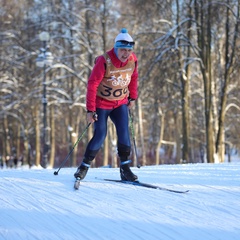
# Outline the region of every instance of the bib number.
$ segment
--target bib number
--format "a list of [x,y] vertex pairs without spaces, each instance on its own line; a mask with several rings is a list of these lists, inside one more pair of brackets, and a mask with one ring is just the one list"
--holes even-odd
[[126,94],[128,90],[126,89],[128,88],[123,88],[115,89],[114,87],[114,89],[108,86],[104,85],[103,84],[104,90],[100,92],[103,97],[110,97],[117,98],[121,97],[121,96]]

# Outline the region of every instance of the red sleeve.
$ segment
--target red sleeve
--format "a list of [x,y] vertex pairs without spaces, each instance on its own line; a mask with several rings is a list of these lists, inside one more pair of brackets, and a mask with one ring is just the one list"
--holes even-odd
[[88,111],[96,111],[96,103],[97,89],[103,78],[105,74],[105,66],[106,62],[104,57],[103,56],[99,56],[97,59],[95,64],[93,68],[90,76],[88,80],[87,88],[86,101],[86,107]]
[[132,99],[137,99],[138,95],[138,64],[136,55],[133,52],[133,55],[135,63],[135,68],[133,73],[131,77],[131,81],[128,87],[129,89],[129,97]]

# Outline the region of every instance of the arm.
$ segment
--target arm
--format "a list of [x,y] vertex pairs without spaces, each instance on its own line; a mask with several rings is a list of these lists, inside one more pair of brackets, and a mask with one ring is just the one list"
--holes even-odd
[[94,112],[96,111],[96,103],[97,89],[103,78],[105,74],[105,59],[103,56],[99,56],[97,59],[92,71],[88,80],[87,88],[86,101],[86,105],[87,111]]
[[131,77],[131,81],[128,87],[129,89],[129,100],[130,100],[128,105],[130,109],[134,104],[134,100],[136,100],[138,96],[138,64],[137,59],[134,53],[133,57],[134,55],[135,64],[135,68],[133,73]]

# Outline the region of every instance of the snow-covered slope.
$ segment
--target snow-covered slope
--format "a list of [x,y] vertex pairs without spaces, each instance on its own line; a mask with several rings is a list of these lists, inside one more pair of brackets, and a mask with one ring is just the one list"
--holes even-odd
[[195,240],[240,240],[240,163],[225,164],[198,164],[150,166],[132,169],[138,176],[141,181],[174,189],[190,189],[188,194],[179,194],[100,180],[106,178],[119,179],[119,169],[100,168],[96,169],[90,169],[86,178],[81,184],[80,189],[76,191],[73,188],[75,168],[63,168],[56,177],[53,173],[55,169],[0,169],[0,240],[56,240],[73,240],[77,239],[90,240]]

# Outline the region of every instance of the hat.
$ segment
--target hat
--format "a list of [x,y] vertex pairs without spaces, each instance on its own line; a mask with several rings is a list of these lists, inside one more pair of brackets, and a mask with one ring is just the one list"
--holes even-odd
[[133,49],[134,44],[135,44],[132,38],[128,33],[127,29],[126,28],[122,28],[120,33],[116,36],[115,41],[114,49],[115,48],[128,48]]

